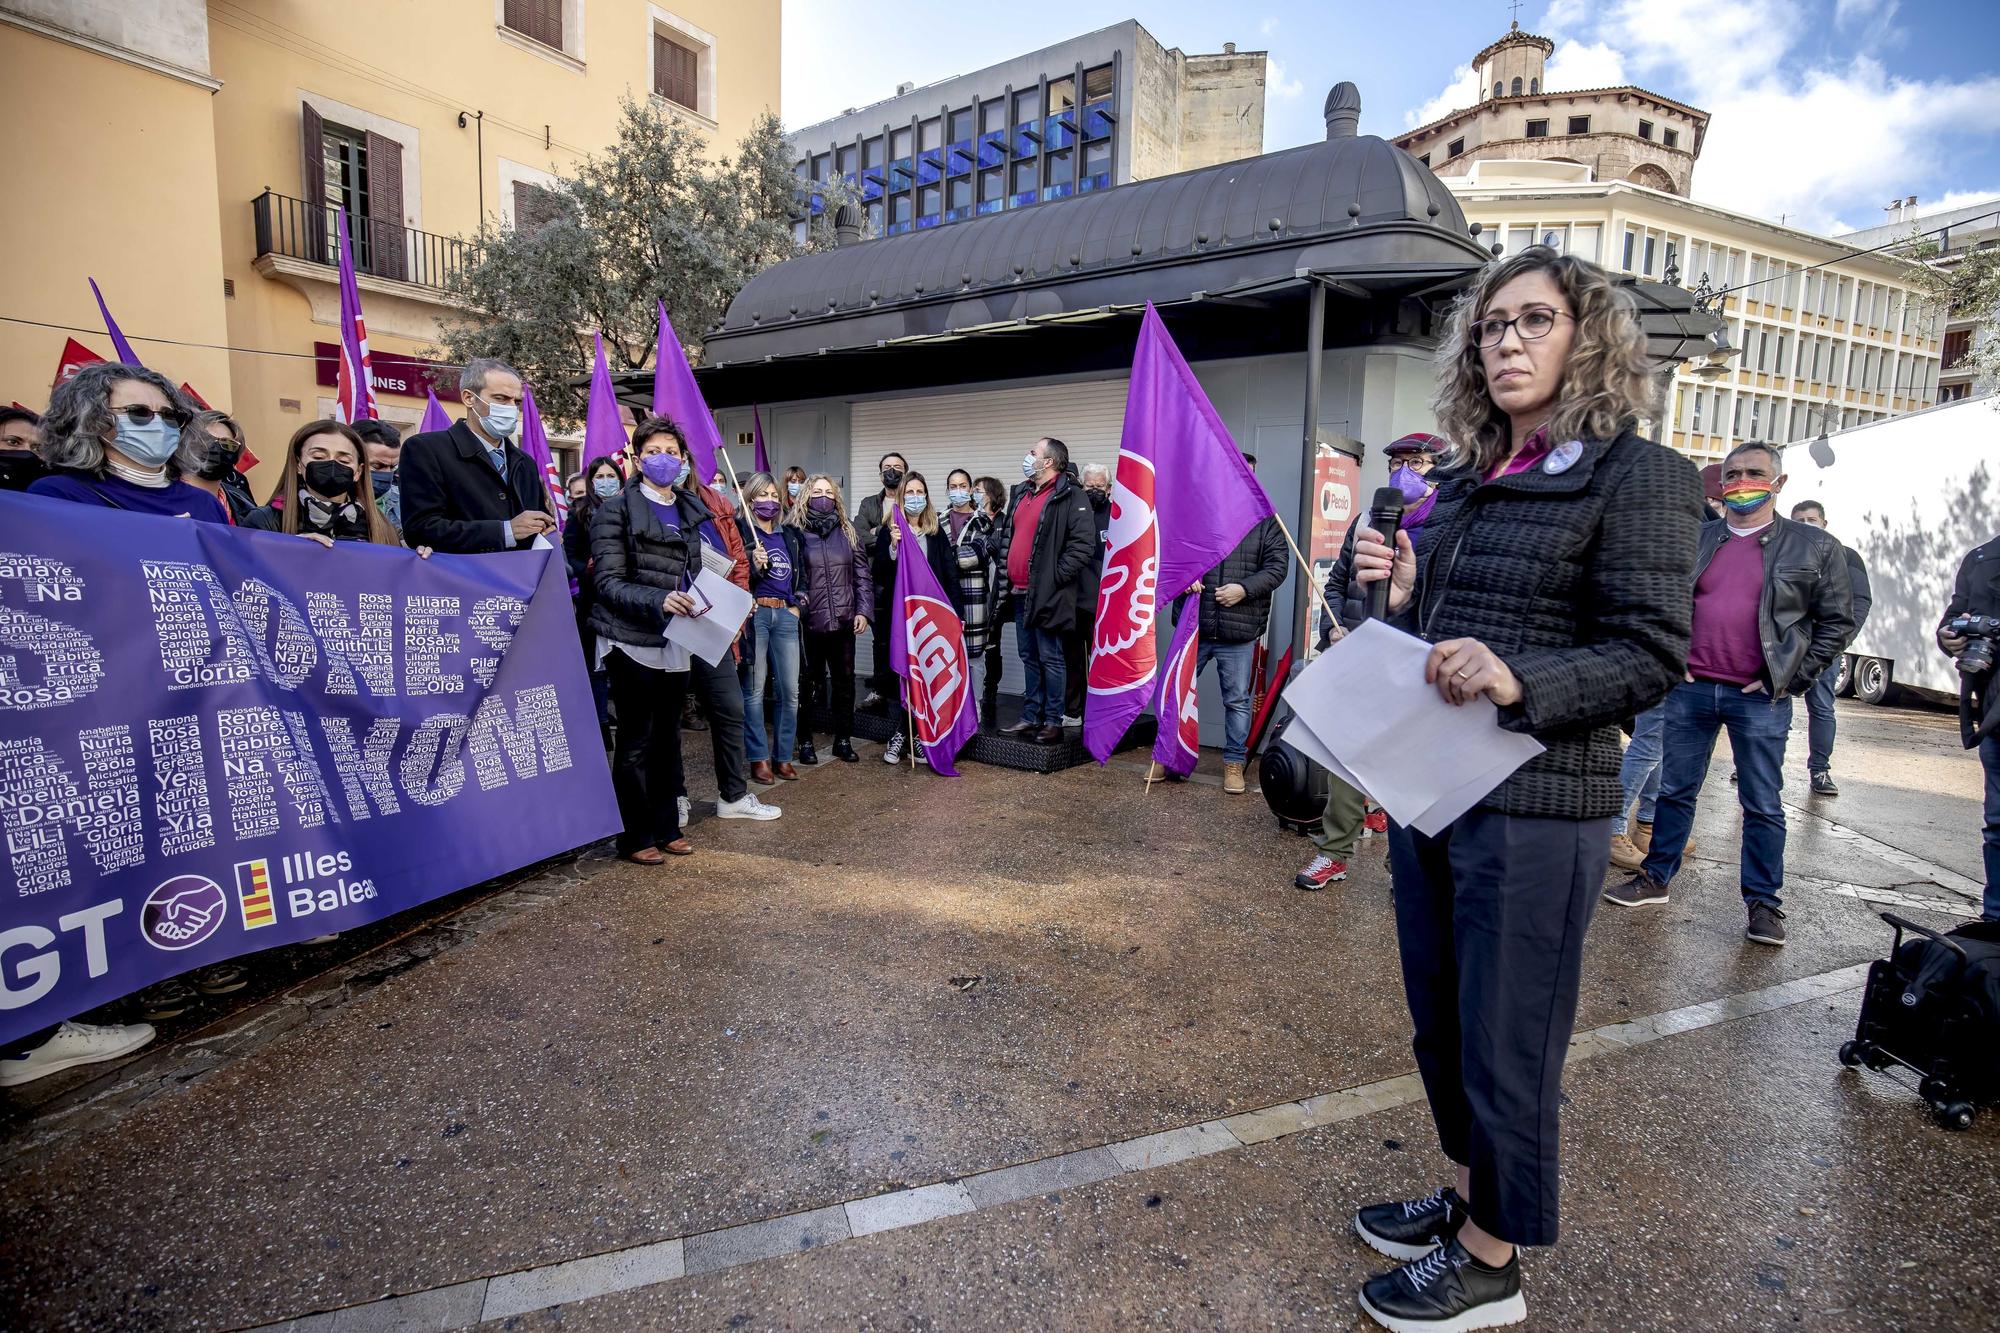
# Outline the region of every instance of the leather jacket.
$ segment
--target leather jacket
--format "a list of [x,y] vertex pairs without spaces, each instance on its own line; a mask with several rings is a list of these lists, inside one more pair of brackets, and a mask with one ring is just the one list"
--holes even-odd
[[[1774,515],[1770,526],[1757,539],[1763,549],[1764,583],[1759,603],[1758,624],[1768,683],[1773,699],[1803,693],[1834,660],[1858,630],[1852,610],[1848,566],[1842,545],[1824,530]],[[1702,524],[1693,576],[1697,582],[1729,534],[1727,522]]]

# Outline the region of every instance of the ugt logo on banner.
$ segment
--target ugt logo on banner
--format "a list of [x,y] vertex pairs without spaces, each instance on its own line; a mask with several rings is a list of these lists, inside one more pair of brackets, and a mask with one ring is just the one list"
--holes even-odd
[[947,603],[935,597],[912,595],[907,602],[905,627],[909,667],[909,707],[918,740],[927,746],[941,743],[956,726],[971,696],[962,623]]

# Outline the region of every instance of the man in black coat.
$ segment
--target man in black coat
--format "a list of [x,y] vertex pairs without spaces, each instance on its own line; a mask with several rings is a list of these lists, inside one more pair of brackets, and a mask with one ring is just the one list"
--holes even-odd
[[1096,523],[1089,500],[1067,475],[1068,451],[1062,441],[1049,437],[1036,442],[1027,460],[1032,473],[1004,523],[996,528],[997,562],[1014,590],[1017,644],[1026,677],[1022,718],[1006,732],[1049,744],[1061,741],[1066,673],[1063,638],[1077,624],[1079,585],[1098,548]]
[[[1977,747],[1984,772],[1983,857],[1985,880],[1982,915],[1986,921],[2000,921],[2000,672],[1990,668],[1968,671],[1963,660],[1976,641],[1972,635],[1951,632],[1948,628],[1956,618],[1970,615],[2000,622],[2000,537],[1972,549],[1960,564],[1951,598],[1936,630],[1937,645],[1960,664],[1960,723],[1962,740],[1967,748]],[[1988,658],[1996,646],[1991,635],[1981,635],[1979,655]]]
[[405,440],[398,468],[404,536],[407,543],[441,552],[469,554],[527,549],[536,537],[553,532],[556,524],[539,470],[514,442],[520,426],[522,379],[510,366],[491,358],[477,358],[468,363],[459,378],[466,419],[443,431],[420,433]]
[[[1809,740],[1808,768],[1810,791],[1820,796],[1837,796],[1840,792],[1829,771],[1836,734],[1834,683],[1839,673],[1838,657],[1805,693]],[[1841,544],[1849,578],[1850,602],[1854,627],[1849,643],[1865,623],[1872,601],[1866,566],[1856,550]],[[1794,521],[1827,530],[1825,509],[1818,501],[1810,500],[1793,505],[1790,515]]]
[[[852,523],[864,552],[872,552],[886,516],[887,508],[899,491],[909,466],[903,456],[893,451],[883,455],[878,463],[882,489],[862,499],[853,514]],[[890,590],[876,587],[873,614],[877,631],[872,638],[872,668],[867,683],[870,691],[859,705],[866,710],[881,703],[884,695],[895,683],[889,665],[890,646],[887,633]]]
[[1074,474],[1091,506],[1095,525],[1097,547],[1078,584],[1078,610],[1076,623],[1065,639],[1065,722],[1080,721],[1085,703],[1087,670],[1101,581],[1103,551],[1110,518],[1111,475],[1103,464],[1086,464]]

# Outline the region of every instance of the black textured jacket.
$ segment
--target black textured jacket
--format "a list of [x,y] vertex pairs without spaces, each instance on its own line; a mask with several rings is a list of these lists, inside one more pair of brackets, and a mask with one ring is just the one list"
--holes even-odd
[[[1049,632],[1068,632],[1077,625],[1084,594],[1080,588],[1093,561],[1101,568],[1102,548],[1093,510],[1082,488],[1063,475],[1058,475],[1033,533],[1016,532],[1013,511],[995,527],[994,549],[997,566],[1004,572],[1014,541],[1031,541],[1028,587],[1011,589],[1015,597],[1024,598],[1031,625]],[[1091,622],[1092,611],[1084,611],[1081,622],[1087,627]]]
[[[1251,528],[1228,555],[1202,578],[1199,633],[1202,643],[1235,644],[1262,639],[1268,624],[1273,594],[1285,581],[1289,556],[1276,517],[1267,515]],[[1217,589],[1232,582],[1242,585],[1246,596],[1234,606],[1224,608],[1216,600]],[[1176,600],[1176,624],[1184,598]]]
[[1699,473],[1685,458],[1628,430],[1614,441],[1589,441],[1569,467],[1551,473],[1544,465],[1488,482],[1459,470],[1440,478],[1436,505],[1419,535],[1417,594],[1394,620],[1432,643],[1466,637],[1478,639],[1505,661],[1522,686],[1523,699],[1498,711],[1504,729],[1531,734],[1547,747],[1480,802],[1481,807],[1521,816],[1591,819],[1613,816],[1621,806],[1619,723],[1657,704],[1683,676],[1690,636],[1691,584],[1702,505]]
[[[1823,529],[1774,515],[1770,526],[1756,537],[1763,550],[1764,581],[1759,603],[1758,628],[1766,665],[1766,683],[1775,699],[1804,692],[1852,640],[1858,628],[1851,609],[1848,568],[1842,545]],[[1696,562],[1690,578],[1690,590],[1729,535],[1728,523],[1704,525],[1700,531]]]
[[592,581],[596,595],[587,622],[594,632],[612,641],[650,647],[658,646],[669,617],[662,604],[666,593],[682,590],[692,565],[699,564],[699,537],[693,535],[709,514],[698,495],[690,491],[677,492],[675,507],[682,527],[677,531],[664,525],[636,482],[598,507],[591,523]]

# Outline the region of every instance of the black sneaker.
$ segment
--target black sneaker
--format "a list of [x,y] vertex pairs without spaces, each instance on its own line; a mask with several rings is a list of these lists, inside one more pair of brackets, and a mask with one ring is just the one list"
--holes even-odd
[[1385,1256],[1401,1261],[1420,1259],[1438,1247],[1443,1237],[1454,1237],[1468,1215],[1466,1205],[1453,1187],[1442,1188],[1418,1200],[1386,1202],[1359,1209],[1352,1224],[1355,1236]]
[[1370,1279],[1361,1289],[1358,1300],[1364,1313],[1393,1333],[1452,1333],[1511,1325],[1524,1321],[1527,1313],[1516,1255],[1502,1268],[1494,1269],[1480,1265],[1455,1238],[1445,1241],[1436,1251],[1399,1269]]
[[1785,915],[1779,908],[1760,902],[1749,904],[1745,935],[1748,940],[1766,945],[1782,947],[1786,941]]
[[1810,789],[1813,794],[1822,796],[1835,797],[1839,796],[1839,788],[1828,771],[1819,771],[1810,774]]
[[1643,868],[1635,872],[1627,881],[1603,891],[1602,896],[1604,900],[1615,905],[1630,907],[1645,905],[1663,904],[1669,901],[1667,886],[1651,876]]

